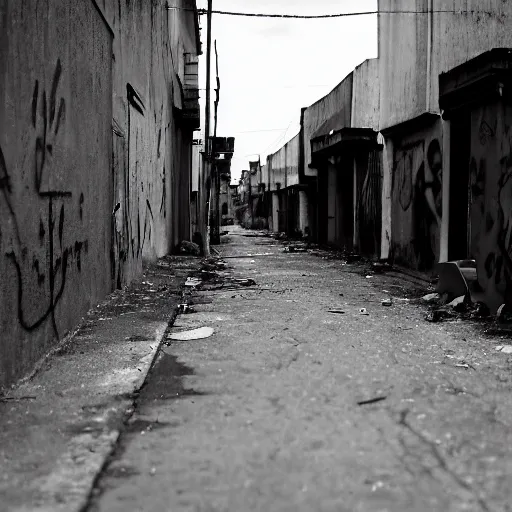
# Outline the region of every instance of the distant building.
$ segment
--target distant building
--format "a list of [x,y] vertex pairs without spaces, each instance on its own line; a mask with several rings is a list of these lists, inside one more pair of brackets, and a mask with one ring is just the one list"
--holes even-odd
[[509,22],[512,16],[512,3],[492,0],[483,4],[475,0],[465,1],[463,11],[450,0],[432,0],[429,4],[399,0],[381,0],[379,4],[379,57],[362,63],[328,94],[301,112],[300,133],[267,159],[268,177],[263,180],[271,196],[270,229],[294,235],[307,234],[310,239],[425,271],[434,271],[437,263],[455,259],[474,259],[482,298],[494,311],[502,302],[512,306],[512,205],[509,175],[512,171],[512,96],[510,92],[512,80],[512,33]]

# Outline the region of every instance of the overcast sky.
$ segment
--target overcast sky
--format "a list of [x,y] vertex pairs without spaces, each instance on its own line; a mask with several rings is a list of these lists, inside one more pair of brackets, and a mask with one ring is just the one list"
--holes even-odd
[[[218,125],[218,136],[232,136],[236,137],[232,171],[233,181],[237,181],[242,170],[247,169],[249,160],[257,160],[259,154],[262,161],[298,133],[300,125],[300,109],[313,103],[325,95],[361,62],[377,56],[377,15],[340,18],[329,20],[289,20],[213,15],[212,38],[217,40],[219,56],[219,72],[221,83]],[[376,11],[378,0],[213,0],[213,10],[289,14],[323,14],[347,12]],[[201,16],[203,51],[201,74],[201,87],[205,89],[206,16]],[[198,8],[207,8],[207,0],[198,0]],[[215,62],[212,57],[212,87],[214,87]],[[204,101],[205,90],[200,92]]]

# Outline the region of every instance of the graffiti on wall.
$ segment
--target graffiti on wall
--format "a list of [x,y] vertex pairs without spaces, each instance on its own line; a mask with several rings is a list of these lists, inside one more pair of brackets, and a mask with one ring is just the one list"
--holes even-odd
[[[69,271],[74,263],[78,272],[82,271],[83,257],[88,251],[88,240],[67,241],[66,229],[68,210],[78,211],[82,222],[85,199],[81,193],[75,206],[73,193],[59,185],[52,175],[52,159],[58,146],[61,128],[65,121],[66,105],[64,98],[57,96],[63,69],[60,60],[56,60],[50,92],[39,81],[35,82],[30,109],[34,144],[32,165],[33,179],[32,186],[22,186],[20,177],[13,178],[9,171],[4,153],[0,147],[0,205],[6,209],[6,214],[2,214],[0,226],[0,242],[5,256],[14,270],[16,278],[16,307],[19,323],[25,331],[34,331],[47,322],[51,323],[55,336],[59,338],[59,332],[56,309],[64,294]],[[25,213],[24,205],[35,201],[44,205],[41,216],[37,219],[22,219],[26,224],[21,224],[21,214]],[[44,298],[38,310],[34,309],[35,301],[29,299],[35,290],[41,291]],[[37,240],[30,238],[31,231],[26,223],[37,224]]]
[[[127,129],[126,134],[115,119],[113,123],[114,141],[112,167],[113,190],[112,235],[111,260],[111,277],[116,287],[120,288],[129,281],[128,267],[141,259],[144,249],[153,239],[155,218],[152,203],[154,185],[148,171],[151,163],[144,160],[148,154],[154,154],[160,167],[160,161],[164,156],[162,149],[167,133],[167,128],[163,131],[164,105],[160,109],[160,113],[153,111],[155,124],[161,127],[155,131],[154,151],[147,151],[147,144],[154,142],[146,135],[145,124],[153,121],[149,118],[145,104],[141,96],[129,82],[126,86],[127,116]],[[163,218],[167,218],[167,174],[165,163],[163,163],[160,179],[162,188],[159,212]]]
[[421,270],[431,269],[436,261],[438,253],[442,212],[442,156],[441,147],[438,139],[434,138],[426,145],[424,140],[403,147],[397,150],[395,157],[395,167],[393,175],[393,244],[395,255]]
[[[472,139],[470,165],[470,187],[469,191],[470,201],[469,211],[470,247],[471,255],[477,262],[478,282],[485,294],[487,301],[493,309],[505,302],[512,307],[512,129],[502,117],[503,110],[499,108],[483,108],[476,112],[472,124]],[[508,121],[512,121],[512,109],[508,114]]]

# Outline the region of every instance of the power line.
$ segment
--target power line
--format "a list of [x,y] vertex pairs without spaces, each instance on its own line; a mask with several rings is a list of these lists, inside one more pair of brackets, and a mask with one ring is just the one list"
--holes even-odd
[[[489,11],[465,10],[438,10],[416,11],[399,10],[387,11],[365,11],[350,13],[337,13],[331,14],[309,15],[281,14],[258,13],[254,13],[227,11],[213,10],[212,13],[222,15],[244,17],[267,18],[290,19],[331,19],[336,18],[360,16],[380,14],[428,14],[433,13],[468,14],[474,15],[477,14],[490,16],[496,14]],[[196,12],[199,16],[207,14],[207,9],[199,9],[185,8],[174,6],[167,6],[167,10],[180,10]]]

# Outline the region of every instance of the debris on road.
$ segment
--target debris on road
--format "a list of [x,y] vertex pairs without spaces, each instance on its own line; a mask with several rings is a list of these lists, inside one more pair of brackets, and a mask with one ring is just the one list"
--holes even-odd
[[466,307],[466,296],[460,296],[449,303],[447,306],[452,308],[456,311],[462,312],[465,311]]
[[303,253],[308,251],[307,247],[306,246],[296,245],[291,245],[284,248],[283,252],[292,253]]
[[346,262],[348,263],[348,264],[356,262],[361,261],[362,257],[360,254],[352,253],[345,255]]
[[438,301],[440,298],[440,294],[438,293],[431,293],[422,297],[422,300],[429,303],[432,302]]
[[195,312],[195,310],[187,304],[185,303],[183,304],[179,304],[178,307],[178,312],[182,314],[190,314]]
[[345,314],[345,311],[340,309],[331,309],[327,311],[330,313],[335,314]]
[[385,400],[387,399],[387,396],[379,396],[366,400],[359,401],[358,400],[357,405],[361,406],[374,404]]
[[384,262],[374,262],[372,265],[372,271],[376,273],[382,273],[387,272],[393,270],[393,266],[388,263]]
[[6,402],[4,403],[11,402],[15,402],[27,400],[35,400],[38,398],[35,396],[28,396],[14,397],[10,397],[0,396],[0,402]]
[[234,282],[239,285],[247,287],[256,285],[256,282],[252,279],[249,278],[245,279],[234,279]]
[[185,283],[185,286],[188,287],[197,287],[200,283],[201,285],[202,280],[198,278],[192,277],[188,277]]
[[211,337],[214,333],[214,329],[210,327],[203,327],[195,329],[167,335],[167,339],[175,341],[189,341],[203,339]]
[[359,311],[359,312],[361,315],[365,315],[368,316],[369,314],[366,308],[361,308]]
[[445,319],[451,318],[455,315],[444,309],[438,309],[436,310],[431,311],[425,316],[425,320],[429,322],[434,323],[439,322]]
[[178,249],[181,254],[185,254],[198,256],[202,253],[201,252],[200,246],[192,242],[187,241],[183,240],[180,244]]
[[504,354],[512,354],[512,345],[507,345],[505,346],[498,346],[494,349],[497,351]]
[[201,265],[201,268],[206,271],[224,270],[228,267],[224,261],[214,258],[211,258],[204,260]]
[[512,322],[512,313],[509,307],[505,304],[503,304],[498,308],[496,316],[496,321],[499,323],[508,323]]
[[489,307],[485,304],[481,302],[478,302],[474,304],[474,306],[470,316],[473,318],[485,318],[490,316],[490,311]]
[[384,299],[383,301],[382,299],[381,305],[386,307],[390,307],[394,304],[393,303],[392,299]]

